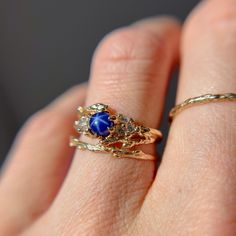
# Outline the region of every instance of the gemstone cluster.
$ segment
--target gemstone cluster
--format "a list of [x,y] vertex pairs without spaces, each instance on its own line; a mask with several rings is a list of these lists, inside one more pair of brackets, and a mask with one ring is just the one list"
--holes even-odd
[[[98,103],[91,106],[85,109],[81,107],[77,108],[81,117],[75,122],[75,127],[78,132],[87,135],[91,137],[100,137],[100,143],[110,145],[119,143],[123,143],[126,146],[132,146],[135,141],[138,137],[141,141],[141,137],[139,137],[144,130],[142,132],[142,126],[138,126],[134,123],[133,119],[127,117],[121,114],[114,115],[113,113],[109,111],[107,106],[103,104]],[[141,132],[139,136],[139,132]]]
[[146,154],[139,150],[129,149],[137,145],[144,144],[154,143],[157,139],[160,140],[162,135],[160,131],[143,126],[136,122],[131,118],[129,118],[121,114],[116,113],[113,109],[104,104],[98,103],[90,106],[86,107],[79,106],[77,109],[78,113],[78,120],[75,121],[74,125],[76,130],[80,133],[92,138],[97,138],[98,142],[94,144],[94,143],[91,144],[83,141],[78,137],[71,137],[70,142],[70,146],[76,147],[82,150],[89,150],[95,152],[100,152],[111,153],[115,157],[127,157],[141,159],[153,160],[153,156]]

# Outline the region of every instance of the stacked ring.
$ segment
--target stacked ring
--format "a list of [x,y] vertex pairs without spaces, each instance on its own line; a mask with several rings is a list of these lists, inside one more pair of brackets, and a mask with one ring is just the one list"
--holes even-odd
[[78,111],[79,119],[75,121],[74,126],[77,132],[85,135],[92,138],[97,138],[98,142],[95,144],[91,144],[84,142],[80,140],[76,137],[71,137],[70,142],[70,146],[74,146],[82,150],[87,150],[97,152],[102,152],[111,153],[115,157],[126,157],[139,159],[152,160],[154,159],[154,156],[145,153],[140,150],[132,150],[130,149],[137,145],[154,143],[156,141],[160,141],[162,137],[161,131],[151,128],[145,127],[139,124],[132,119],[125,116],[121,114],[117,114],[107,105],[98,103],[85,108],[83,107],[78,107]]

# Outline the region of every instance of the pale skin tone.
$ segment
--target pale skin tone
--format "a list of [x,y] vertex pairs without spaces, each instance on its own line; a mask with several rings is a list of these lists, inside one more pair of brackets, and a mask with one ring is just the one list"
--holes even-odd
[[[168,140],[160,167],[156,170],[154,161],[143,161],[128,159],[115,159],[107,154],[99,154],[74,150],[68,147],[68,138],[73,132],[72,124],[76,116],[75,110],[78,105],[89,105],[99,102],[107,104],[116,110],[141,122],[146,126],[158,128],[162,114],[168,81],[172,70],[180,59],[180,72],[176,102],[179,103],[188,98],[208,93],[217,93],[236,92],[236,0],[210,0],[201,3],[190,15],[182,27],[174,19],[166,17],[157,17],[144,20],[115,31],[105,37],[97,49],[93,59],[89,84],[75,87],[64,94],[47,107],[30,118],[20,132],[8,156],[8,160],[2,172],[0,187],[0,235],[8,236],[17,235],[71,236],[78,235],[133,235],[137,236],[182,235],[214,235],[235,236],[236,230],[236,103],[230,102],[214,103],[192,107],[180,113],[174,120],[170,128]],[[155,155],[154,146],[150,145],[144,150]]]

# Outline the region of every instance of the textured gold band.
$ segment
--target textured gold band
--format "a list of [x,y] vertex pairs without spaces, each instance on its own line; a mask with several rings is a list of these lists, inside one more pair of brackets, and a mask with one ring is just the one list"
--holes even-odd
[[76,147],[81,150],[88,150],[93,152],[108,153],[112,154],[113,157],[122,158],[129,158],[145,160],[155,160],[155,156],[151,155],[145,153],[140,150],[130,150],[121,148],[105,146],[100,144],[100,143],[95,144],[91,144],[81,141],[77,138],[73,137],[71,137],[70,142],[70,146],[72,147]]
[[178,113],[185,109],[194,105],[203,104],[211,102],[226,101],[236,101],[236,94],[232,93],[226,93],[224,94],[207,94],[192,98],[188,99],[172,108],[169,114],[169,121],[171,122]]
[[70,137],[70,146],[76,147],[82,150],[87,150],[95,152],[109,153],[116,157],[123,157],[147,160],[153,160],[154,158],[152,155],[146,154],[140,150],[136,150],[132,149],[134,146],[153,143],[157,141],[160,141],[162,137],[162,133],[158,130],[141,125],[136,122],[132,119],[120,114],[115,113],[111,108],[106,105],[99,103],[86,107],[78,107],[78,114],[79,118],[76,120],[74,125],[77,132],[85,135],[91,138],[95,138],[99,141],[95,144],[90,144],[82,141],[75,137]]

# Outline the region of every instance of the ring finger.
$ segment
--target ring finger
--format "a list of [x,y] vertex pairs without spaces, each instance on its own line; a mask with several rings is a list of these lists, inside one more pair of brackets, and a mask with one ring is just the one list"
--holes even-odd
[[[107,104],[119,112],[131,117],[148,127],[157,127],[161,117],[166,87],[171,70],[178,53],[179,26],[174,20],[166,18],[159,19],[149,19],[121,29],[114,32],[103,41],[96,52],[92,68],[91,78],[86,105],[90,105],[99,102]],[[70,234],[72,229],[77,230],[75,234],[85,233],[87,229],[92,229],[100,235],[107,235],[111,228],[120,228],[124,229],[127,224],[136,214],[154,177],[155,171],[155,163],[150,161],[141,161],[130,159],[114,159],[109,156],[90,152],[77,151],[74,161],[67,179],[52,208],[47,215],[47,219],[54,217],[59,221],[52,223],[60,226],[58,231]],[[154,144],[148,151],[154,153]]]

